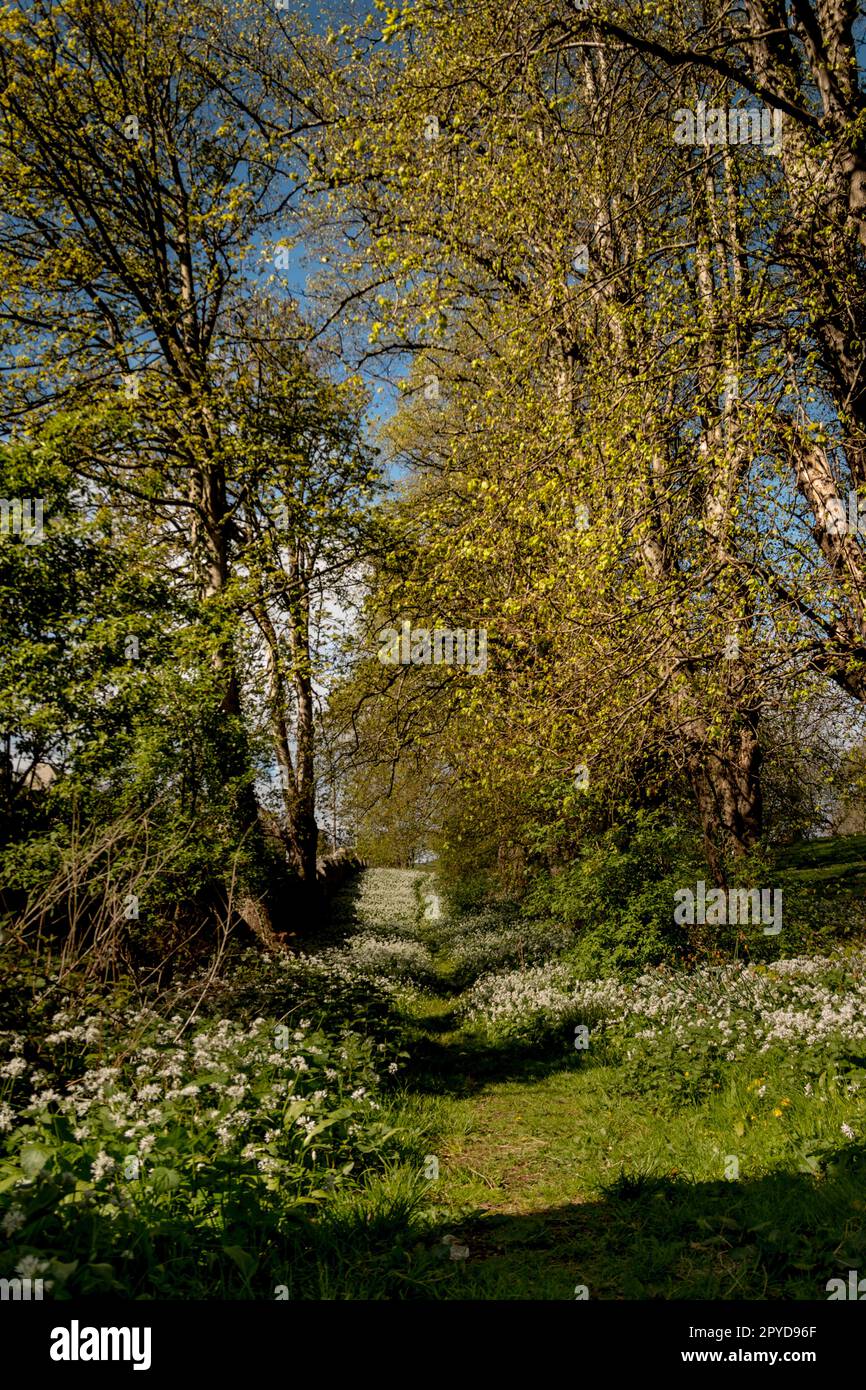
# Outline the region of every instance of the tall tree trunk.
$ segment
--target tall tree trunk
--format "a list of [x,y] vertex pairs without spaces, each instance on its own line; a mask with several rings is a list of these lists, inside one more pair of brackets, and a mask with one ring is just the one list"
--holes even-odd
[[763,824],[763,802],[761,780],[762,753],[755,728],[750,724],[736,730],[725,743],[692,750],[687,758],[687,773],[693,792],[702,830],[707,861],[716,883],[720,886],[727,885],[726,862],[743,858],[759,842]]
[[289,574],[289,633],[292,652],[293,682],[297,713],[296,740],[296,799],[293,811],[292,832],[296,842],[296,852],[302,879],[307,885],[315,885],[318,836],[315,808],[315,718],[310,641],[310,575],[306,556],[301,542],[295,542],[290,549]]
[[255,609],[255,618],[265,642],[268,667],[268,708],[271,731],[281,781],[284,815],[281,838],[292,865],[304,886],[313,890],[317,882],[318,828],[315,815],[313,766],[314,754],[313,702],[311,677],[304,669],[294,674],[293,685],[298,711],[296,753],[293,757],[286,713],[288,693],[283,669],[280,639],[263,600]]

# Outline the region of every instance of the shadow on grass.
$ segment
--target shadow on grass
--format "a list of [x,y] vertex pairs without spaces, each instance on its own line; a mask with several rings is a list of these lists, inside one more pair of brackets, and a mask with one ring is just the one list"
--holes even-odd
[[[415,1093],[466,1098],[495,1082],[541,1080],[553,1074],[602,1064],[607,1060],[606,1053],[598,1045],[591,1058],[568,1047],[568,1034],[564,1043],[561,1032],[554,1037],[548,1035],[533,1041],[491,1043],[481,1037],[467,1035],[441,1040],[434,1036],[421,1036],[411,1044],[409,1065],[405,1080],[408,1088]],[[447,1035],[456,1022],[454,1013],[447,1013],[423,1020],[425,1034],[437,1032]]]
[[816,870],[848,864],[857,864],[866,868],[866,833],[846,836],[838,836],[825,839],[803,841],[777,849],[775,856],[776,866],[782,869],[805,870]]
[[847,1289],[850,1271],[866,1271],[866,1235],[859,1215],[866,1174],[866,1147],[858,1144],[828,1158],[819,1176],[784,1172],[732,1182],[695,1182],[661,1173],[624,1172],[595,1198],[523,1213],[478,1209],[460,1218],[430,1207],[415,1183],[368,1182],[361,1192],[344,1191],[315,1209],[229,1204],[219,1229],[203,1229],[186,1210],[138,1227],[119,1215],[113,1222],[92,1214],[70,1225],[70,1212],[45,1222],[41,1248],[75,1264],[64,1292],[67,1296],[321,1300],[575,1300],[825,1300],[829,1279],[842,1279]]
[[[866,1271],[866,1235],[855,1212],[866,1173],[866,1151],[861,1147],[827,1166],[821,1178],[785,1172],[737,1182],[696,1183],[664,1175],[624,1173],[595,1200],[518,1214],[488,1212],[424,1226],[383,1209],[377,1213],[323,1212],[301,1261],[295,1265],[293,1298],[421,1300],[572,1300],[583,1294],[596,1300],[824,1300],[830,1278],[848,1279],[849,1270]],[[450,1258],[454,1244],[469,1251],[461,1261]]]
[[298,925],[297,942],[306,949],[313,948],[317,950],[332,947],[341,947],[357,932],[359,925],[357,905],[361,895],[363,873],[355,873],[329,895],[321,894],[317,900],[316,911]]
[[[749,1180],[693,1183],[681,1177],[644,1173],[623,1173],[598,1199],[519,1214],[488,1212],[432,1228],[415,1240],[406,1232],[389,1232],[385,1248],[370,1240],[371,1231],[343,1225],[332,1247],[326,1219],[316,1259],[325,1263],[319,1277],[339,1299],[357,1297],[492,1300],[572,1300],[582,1295],[601,1300],[825,1300],[830,1278],[848,1280],[849,1270],[866,1271],[866,1236],[857,1213],[866,1177],[866,1149],[858,1145],[828,1161],[820,1178],[808,1174],[778,1173]],[[449,1258],[453,1242],[469,1250],[460,1262]]]
[[647,1174],[625,1174],[598,1200],[519,1215],[495,1214],[464,1223],[457,1233],[470,1252],[462,1278],[463,1297],[481,1299],[514,1298],[576,1298],[584,1285],[591,1299],[794,1300],[827,1299],[827,1280],[847,1277],[850,1270],[866,1270],[866,1236],[856,1212],[866,1170],[862,1147],[819,1181],[808,1175],[778,1173],[750,1181],[699,1183]]

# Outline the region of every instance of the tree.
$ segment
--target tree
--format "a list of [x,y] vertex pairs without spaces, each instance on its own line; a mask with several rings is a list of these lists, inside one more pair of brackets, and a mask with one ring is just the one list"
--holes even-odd
[[[245,61],[251,24],[260,46],[278,44],[292,74],[304,69],[283,15],[266,22],[255,4],[152,5],[149,0],[88,4],[62,0],[45,8],[6,11],[0,35],[0,61],[5,91],[0,113],[0,259],[5,280],[0,314],[8,339],[25,328],[30,338],[3,383],[16,434],[27,439],[62,411],[67,459],[77,476],[111,508],[117,534],[132,530],[142,508],[152,523],[150,536],[198,606],[199,655],[214,673],[199,732],[212,739],[233,799],[234,839],[243,847],[241,909],[269,935],[266,906],[269,823],[255,800],[258,753],[250,743],[238,646],[244,620],[254,620],[271,664],[271,727],[276,757],[286,775],[284,834],[297,874],[314,885],[316,848],[309,609],[312,586],[327,583],[321,537],[358,489],[368,492],[369,463],[353,445],[359,399],[315,379],[299,354],[307,331],[288,310],[278,328],[289,337],[281,348],[265,325],[262,304],[282,290],[261,280],[261,264],[287,236],[298,170],[293,133],[272,123],[268,90]],[[288,687],[295,705],[294,754],[287,722]],[[348,523],[328,555],[352,544]],[[299,104],[297,128],[311,118]]]
[[[496,633],[496,673],[484,686],[487,701],[499,676],[507,687],[496,714],[522,706],[532,729],[558,711],[548,738],[560,778],[575,757],[626,763],[648,737],[663,743],[691,780],[711,859],[720,876],[725,853],[745,854],[761,833],[759,720],[761,681],[757,644],[728,638],[754,630],[770,602],[756,580],[755,450],[766,445],[765,417],[777,389],[766,338],[755,327],[777,310],[774,286],[744,272],[752,226],[736,203],[755,170],[726,167],[717,186],[697,170],[683,190],[669,144],[654,119],[635,124],[634,107],[654,104],[638,64],[610,66],[587,55],[548,57],[531,14],[443,13],[421,6],[390,14],[383,32],[395,46],[359,78],[352,56],[360,39],[352,35],[328,79],[340,116],[316,152],[324,189],[321,219],[343,218],[351,243],[332,279],[356,322],[366,316],[372,357],[414,356],[402,462],[418,464],[430,481],[411,524],[424,536],[422,592],[434,613],[461,610],[470,594]],[[727,386],[732,374],[755,390],[751,418],[733,407]],[[558,631],[557,667],[538,661],[538,641],[550,643]],[[677,229],[676,256],[670,255],[671,225]]]

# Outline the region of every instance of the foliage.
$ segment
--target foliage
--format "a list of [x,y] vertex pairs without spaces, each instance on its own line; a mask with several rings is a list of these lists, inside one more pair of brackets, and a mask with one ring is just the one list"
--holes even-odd
[[585,977],[667,963],[684,958],[690,945],[687,933],[673,922],[674,889],[693,880],[701,862],[690,834],[680,826],[670,823],[664,812],[639,812],[629,821],[579,845],[575,858],[555,874],[538,875],[522,906],[530,917],[548,916],[566,923],[573,929],[573,957]]

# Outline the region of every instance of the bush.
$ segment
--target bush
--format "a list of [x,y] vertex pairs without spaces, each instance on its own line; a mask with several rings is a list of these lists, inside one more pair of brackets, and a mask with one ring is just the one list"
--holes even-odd
[[582,845],[575,860],[558,873],[538,876],[522,905],[526,915],[552,917],[571,926],[574,932],[572,958],[580,974],[587,978],[617,971],[634,971],[663,963],[672,964],[689,952],[688,930],[673,923],[674,892],[703,872],[693,838],[679,826],[670,824],[659,811],[638,811],[629,822],[614,828]]

